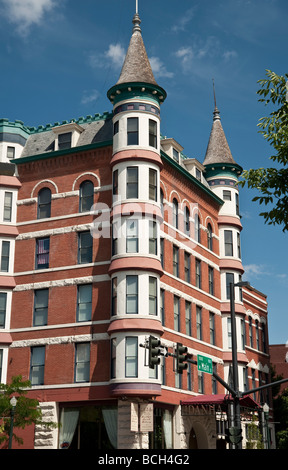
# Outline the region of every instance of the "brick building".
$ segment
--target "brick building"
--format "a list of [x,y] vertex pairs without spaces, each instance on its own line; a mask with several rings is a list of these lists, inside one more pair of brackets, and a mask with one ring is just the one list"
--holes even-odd
[[[2,199],[11,187],[15,193],[13,220],[2,223],[1,309],[3,321],[0,336],[1,382],[19,374],[33,383],[29,395],[38,399],[45,415],[62,424],[60,429],[45,432],[32,429],[25,433],[25,448],[163,448],[223,448],[228,407],[226,390],[212,375],[201,372],[192,364],[181,374],[176,373],[173,356],[165,355],[154,369],[148,368],[148,350],[144,346],[150,336],[160,338],[166,352],[173,352],[177,343],[185,345],[193,358],[203,354],[212,360],[214,371],[229,384],[232,359],[229,285],[240,280],[243,273],[240,242],[241,226],[237,179],[242,170],[232,157],[222,126],[219,110],[215,107],[206,156],[203,162],[184,156],[182,146],[173,138],[162,138],[160,128],[160,107],[165,113],[166,92],[155,81],[143,42],[138,13],[133,18],[133,30],[125,61],[118,81],[107,93],[114,110],[109,113],[28,129],[20,122],[22,137],[20,153],[8,164],[5,145],[1,157],[8,175],[1,175],[0,182]],[[252,287],[241,288],[235,287],[239,380],[240,390],[254,388],[269,381],[269,365],[266,296]],[[268,397],[256,395],[242,403],[244,435],[256,402],[262,406]],[[8,236],[11,241],[8,252],[4,242]],[[10,270],[5,268],[8,254]]]

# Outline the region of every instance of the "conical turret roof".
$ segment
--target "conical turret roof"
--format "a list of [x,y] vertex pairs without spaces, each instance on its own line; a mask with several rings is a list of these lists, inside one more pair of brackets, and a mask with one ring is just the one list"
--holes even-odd
[[141,21],[139,16],[137,12],[134,16],[133,21],[134,26],[132,35],[120,76],[117,84],[129,83],[134,82],[138,82],[151,84],[157,86],[157,83],[154,77],[144,44],[141,32],[140,25]]
[[225,134],[222,126],[220,117],[220,113],[216,105],[213,114],[213,123],[203,165],[207,165],[219,163],[226,163],[236,164],[232,156]]

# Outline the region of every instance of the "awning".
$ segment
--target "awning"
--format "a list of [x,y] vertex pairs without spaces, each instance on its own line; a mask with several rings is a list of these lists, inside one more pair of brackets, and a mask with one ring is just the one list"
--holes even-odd
[[[215,395],[200,395],[193,397],[189,400],[179,402],[183,406],[190,406],[194,407],[199,406],[224,406],[229,404],[233,402],[233,397],[230,395],[220,394]],[[240,398],[240,406],[247,408],[255,409],[260,407],[257,402],[252,399],[248,394],[247,396]]]

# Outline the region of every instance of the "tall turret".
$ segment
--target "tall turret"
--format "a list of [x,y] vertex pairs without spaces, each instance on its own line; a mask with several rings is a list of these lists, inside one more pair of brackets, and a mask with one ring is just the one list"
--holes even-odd
[[156,83],[142,38],[139,14],[135,12],[132,35],[123,66],[118,82],[108,92],[108,97],[113,104],[113,153],[111,164],[113,182],[112,225],[112,257],[109,271],[112,285],[112,309],[109,330],[112,346],[112,355],[115,359],[111,387],[111,393],[116,396],[148,396],[161,394],[161,384],[157,367],[153,370],[146,367],[144,357],[145,349],[138,346],[150,335],[160,338],[163,332],[159,308],[160,277],[162,273],[160,258],[160,241],[159,232],[162,219],[160,201],[160,172],[162,165],[160,154],[160,106],[166,96],[165,91]]
[[[213,115],[213,122],[204,162],[206,179],[212,191],[224,201],[219,213],[218,223],[219,229],[220,261],[221,297],[221,311],[223,319],[223,342],[226,380],[228,380],[229,368],[232,360],[231,349],[230,297],[229,287],[231,282],[235,283],[239,282],[244,271],[242,265],[241,254],[240,235],[242,228],[240,217],[239,208],[238,176],[242,173],[242,168],[237,164],[232,156],[222,125],[220,117],[220,113],[215,103],[215,107]],[[239,335],[237,339],[237,344],[241,345],[240,337],[241,327],[241,321],[245,312],[242,300],[242,293],[240,288],[235,288],[235,304],[237,331]],[[244,356],[242,353],[241,357],[243,361]]]

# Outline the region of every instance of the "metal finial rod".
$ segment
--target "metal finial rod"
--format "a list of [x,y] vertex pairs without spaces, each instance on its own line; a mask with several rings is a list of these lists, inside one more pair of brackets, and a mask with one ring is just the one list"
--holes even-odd
[[136,14],[138,14],[138,0],[136,0]]
[[216,99],[215,88],[214,79],[212,79],[213,83],[213,87],[214,101],[215,109],[217,107],[216,103]]

